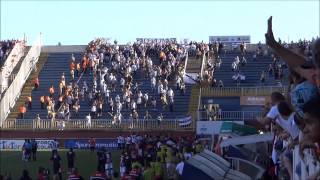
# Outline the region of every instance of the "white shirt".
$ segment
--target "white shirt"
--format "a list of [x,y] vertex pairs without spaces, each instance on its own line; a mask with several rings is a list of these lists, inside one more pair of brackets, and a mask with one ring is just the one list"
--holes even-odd
[[91,124],[91,116],[89,114],[87,117],[86,115],[87,124]]
[[96,106],[94,104],[91,109],[91,112],[96,112]]
[[299,130],[295,123],[294,122],[294,113],[291,114],[288,119],[284,119],[280,114],[277,106],[273,106],[270,110],[267,115],[268,118],[275,119],[277,124],[279,124],[284,130],[290,134],[293,139],[295,139],[299,134]]
[[145,94],[144,97],[145,101],[149,100],[148,99],[148,94]]
[[173,90],[171,88],[168,92],[168,96],[171,97],[173,97]]
[[178,175],[182,175],[184,166],[184,162],[183,161],[179,163],[178,163],[176,167],[176,171],[180,174]]

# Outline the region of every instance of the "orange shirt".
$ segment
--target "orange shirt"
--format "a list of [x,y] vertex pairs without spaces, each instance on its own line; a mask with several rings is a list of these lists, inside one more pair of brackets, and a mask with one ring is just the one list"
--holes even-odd
[[20,106],[19,111],[21,113],[25,113],[26,112],[26,108],[24,106]]

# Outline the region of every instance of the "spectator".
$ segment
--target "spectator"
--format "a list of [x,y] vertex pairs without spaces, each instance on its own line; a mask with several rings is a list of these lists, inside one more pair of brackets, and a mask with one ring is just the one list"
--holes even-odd
[[36,161],[37,159],[37,153],[38,145],[35,139],[34,138],[31,142],[32,150],[31,148],[32,152],[32,157],[33,161]]
[[46,174],[46,169],[42,167],[39,167],[38,170],[37,180],[45,180],[49,179],[47,172]]
[[37,76],[34,81],[34,89],[37,90],[38,90],[39,84],[39,78]]
[[79,175],[77,168],[72,168],[72,171],[68,178],[68,180],[84,180],[84,178],[83,177]]
[[106,174],[99,170],[97,171],[90,176],[90,180],[106,180],[107,178]]
[[26,112],[26,107],[23,105],[22,104],[19,108],[20,118],[23,119],[24,119],[24,116]]
[[53,179],[57,179],[58,178],[60,180],[62,180],[61,162],[61,157],[59,155],[57,150],[56,150],[52,152],[54,153],[53,154],[51,158],[50,159],[53,163]]
[[33,179],[29,176],[29,172],[27,170],[23,170],[22,175],[20,178],[20,180],[30,180]]
[[149,162],[147,162],[146,167],[143,172],[143,179],[146,180],[153,180],[155,177],[155,173],[153,168],[151,168],[151,166]]
[[73,148],[70,148],[66,155],[67,156],[68,172],[69,173],[73,174],[72,173],[74,169],[74,164],[76,155],[74,151],[73,152]]
[[90,151],[93,152],[95,151],[96,143],[96,142],[95,138],[91,137],[89,141]]
[[26,97],[25,103],[27,107],[28,105],[28,109],[31,110],[32,110],[32,99],[31,95],[27,96]]
[[160,126],[162,121],[163,121],[163,116],[161,112],[160,114],[157,118],[158,126]]
[[262,71],[261,75],[260,76],[261,85],[262,84],[266,83],[265,82],[266,77],[265,72],[266,71]]
[[55,93],[54,88],[52,84],[49,89],[50,97],[51,99],[54,95],[54,91]]
[[178,174],[178,179],[179,179],[183,178],[181,177],[183,173],[184,163],[184,159],[183,158],[179,158],[179,162],[176,167],[176,170]]
[[87,125],[88,128],[91,128],[91,115],[89,113],[86,117]]
[[41,109],[44,109],[45,105],[45,96],[40,96],[40,103]]
[[303,105],[311,99],[316,97],[320,95],[318,94],[317,90],[317,87],[312,84],[308,81],[302,77],[297,73],[295,71],[291,71],[291,75],[293,82],[293,86],[294,86],[290,93],[291,104],[292,104],[294,109],[300,117],[303,117],[303,110],[302,112]]
[[223,81],[221,80],[219,80],[218,86],[221,88],[225,87],[224,86]]
[[320,143],[320,137],[319,130],[317,130],[320,126],[320,112],[318,108],[320,105],[320,98],[318,97],[311,99],[311,100],[304,104],[303,109],[305,125],[303,132],[304,135],[300,145],[301,153],[302,151],[302,150],[308,147],[315,147],[314,143]]

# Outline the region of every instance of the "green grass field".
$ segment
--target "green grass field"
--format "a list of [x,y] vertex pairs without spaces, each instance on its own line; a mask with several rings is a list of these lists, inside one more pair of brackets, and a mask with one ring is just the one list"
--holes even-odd
[[[50,169],[51,176],[53,171],[52,168],[52,164],[49,159],[50,159],[51,151],[38,151],[37,156],[37,161],[23,162],[22,159],[22,151],[0,151],[0,174],[5,175],[3,174],[10,173],[13,179],[19,179],[22,173],[22,169],[27,169],[32,179],[36,179],[38,167],[41,166]],[[81,175],[86,179],[96,170],[97,164],[97,157],[96,152],[92,153],[87,150],[74,150],[76,154],[75,166],[77,167]],[[62,160],[63,179],[66,179],[67,175],[66,176],[67,170],[67,163],[66,154],[67,150],[59,150],[59,155],[61,156]],[[111,151],[112,155],[113,165],[115,172],[119,172],[120,151]]]

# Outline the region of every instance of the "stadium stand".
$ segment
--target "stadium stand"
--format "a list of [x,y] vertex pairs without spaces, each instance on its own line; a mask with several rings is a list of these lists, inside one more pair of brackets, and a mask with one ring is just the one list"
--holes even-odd
[[[162,118],[174,119],[191,115],[192,120],[196,120],[194,113],[200,109],[208,113],[197,120],[216,121],[221,123],[220,133],[213,137],[210,133],[210,138],[202,134],[196,138],[185,139],[181,137],[177,140],[166,137],[135,136],[118,137],[118,143],[124,151],[120,163],[120,177],[139,177],[152,174],[155,179],[161,179],[165,176],[169,179],[177,179],[173,174],[183,179],[200,177],[204,179],[279,179],[315,179],[319,178],[319,130],[320,126],[319,103],[319,81],[320,77],[319,56],[320,39],[309,42],[301,41],[296,44],[287,44],[275,41],[272,30],[272,16],[268,22],[268,30],[266,36],[266,42],[273,52],[261,54],[261,44],[253,51],[247,51],[243,42],[239,47],[240,51],[228,51],[219,43],[209,45],[202,43],[191,42],[188,47],[171,42],[157,43],[137,43],[130,45],[107,44],[100,39],[90,42],[86,52],[78,53],[71,52],[59,53],[48,53],[48,59],[39,73],[40,85],[35,91],[29,87],[33,100],[44,96],[50,97],[45,99],[49,111],[56,112],[56,119],[86,119],[112,119],[116,122],[120,122],[124,119],[137,119],[146,115],[146,109],[151,113],[150,119]],[[253,113],[244,110],[257,111],[259,106],[241,108],[241,97],[246,95],[257,96],[269,96],[270,101],[263,105],[264,113],[260,110]],[[29,109],[22,118],[34,119],[38,113],[42,117],[55,119],[52,113],[47,115],[46,110],[36,102],[32,107],[27,103]],[[113,176],[111,154],[100,151],[99,158],[105,159],[98,164],[98,171]],[[139,89],[144,93],[149,92],[149,100],[154,96],[157,104],[152,108],[152,102],[137,109],[135,104],[131,101],[139,98]],[[258,125],[254,128],[243,123],[223,122],[227,117],[231,120],[257,120]],[[169,96],[169,88],[173,88],[174,96],[171,102],[173,109],[161,107]],[[76,103],[79,98],[80,111],[76,114],[70,110]],[[228,111],[240,113],[236,116],[225,115]],[[186,84],[184,75],[189,76],[191,86]],[[62,86],[60,96],[57,86],[59,79]],[[289,82],[284,81],[286,73],[290,78]],[[15,118],[19,113],[13,112],[11,118]],[[122,101],[124,107],[114,105]],[[251,91],[251,86],[261,86]],[[295,53],[293,46],[300,48]],[[267,87],[270,85],[280,86],[275,88]],[[73,72],[79,65],[78,73]],[[289,83],[289,88],[282,88]],[[68,87],[69,81],[74,83]],[[143,174],[141,166],[145,167]],[[234,74],[239,76],[233,79]],[[196,79],[194,73],[199,75]],[[73,79],[73,73],[77,74]],[[185,85],[185,93],[182,92]]]
[[[39,75],[40,85],[38,90],[32,92],[31,96],[33,100],[32,110],[28,110],[24,117],[27,119],[34,119],[38,113],[42,119],[47,117],[47,111],[41,108],[39,101],[41,96],[49,96],[48,90],[52,84],[56,92],[58,91],[58,86],[59,78],[64,72],[66,84],[72,81],[69,74],[70,70],[70,64],[71,52],[69,53],[52,53],[48,54],[48,59]],[[158,90],[152,90],[151,85],[150,78],[146,78],[141,74],[142,70],[138,68],[138,72],[133,77],[132,85],[138,84],[138,89],[144,94],[149,93],[149,101],[146,109],[142,104],[140,109],[138,110],[139,118],[143,118],[147,109],[152,118],[156,118],[161,112],[163,117],[163,118],[170,119],[186,116],[187,113],[190,95],[190,86],[186,85],[185,91],[184,95],[180,95],[180,90],[176,90],[176,86],[171,80],[167,86],[172,89],[174,94],[173,111],[171,112],[167,106],[164,110],[162,107],[163,105],[159,96]],[[88,85],[88,92],[92,91],[94,83],[92,76],[92,72],[88,72],[75,77],[78,79],[79,91],[79,95],[84,83]],[[70,118],[85,118],[91,111],[91,104],[88,105],[88,101],[80,100],[80,107],[78,115],[75,117],[72,111]],[[122,98],[122,90],[119,86],[119,84],[116,85],[115,91],[112,91],[110,87],[111,83],[109,85],[110,96],[114,101],[117,94]],[[124,108],[121,112],[124,118],[128,119],[130,115],[130,111],[129,108]],[[75,60],[76,58],[75,64],[79,63],[84,54],[85,53],[74,54]],[[103,104],[103,112],[108,112],[109,106],[107,106],[109,100],[104,99],[105,104]],[[111,63],[108,61],[109,64],[104,64],[104,68],[102,65],[98,69],[102,71],[105,68],[112,69]],[[152,56],[152,62],[159,67],[159,60],[157,56]],[[151,108],[150,101],[154,97],[156,100],[156,107]],[[96,90],[102,92],[103,88],[100,83],[97,83]],[[109,114],[105,113],[101,118],[111,118]],[[55,98],[57,102],[60,97],[55,92]],[[121,75],[117,73],[117,80],[119,83]],[[56,111],[60,108],[58,106],[54,108]],[[97,81],[99,82],[102,78],[101,75]],[[134,97],[135,100],[138,94],[136,93]],[[11,119],[14,116],[10,116]]]

